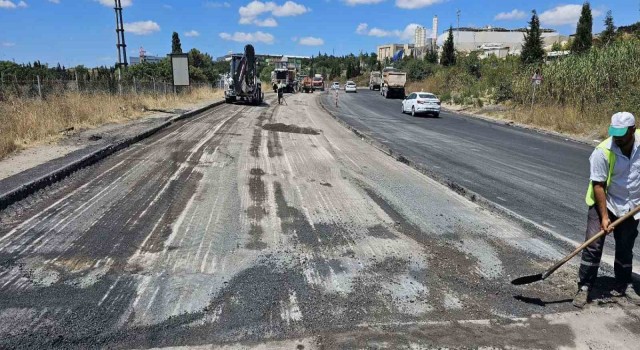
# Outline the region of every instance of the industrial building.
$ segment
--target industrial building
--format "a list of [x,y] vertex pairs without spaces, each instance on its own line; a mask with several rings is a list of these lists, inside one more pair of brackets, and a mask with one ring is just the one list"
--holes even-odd
[[[468,28],[453,29],[453,36],[455,49],[461,52],[481,51],[481,55],[485,53],[489,54],[497,52],[497,56],[504,56],[505,52],[510,55],[519,55],[522,49],[526,28],[512,29],[508,29],[488,26],[481,28]],[[556,42],[562,42],[568,39],[560,35],[557,31],[550,29],[541,29],[541,34],[545,48]],[[438,45],[442,46],[448,35],[448,30],[440,35],[437,40]]]
[[162,61],[165,57],[151,56],[142,56],[144,57],[131,56],[129,59],[129,64],[131,65],[135,65],[139,64],[143,62],[150,63],[158,63]]
[[388,61],[392,61],[394,57],[401,53],[402,56],[407,55],[413,55],[414,44],[386,44],[378,46],[376,52],[378,61],[383,62],[388,59]]
[[140,47],[138,56],[131,56],[129,60],[129,64],[132,65],[136,65],[142,63],[158,63],[162,61],[165,57],[160,57],[151,55],[147,55],[147,51],[142,47]]
[[433,21],[433,28],[430,36],[427,35],[428,29],[422,26],[418,26],[415,31],[413,44],[388,44],[377,46],[376,52],[378,61],[383,62],[386,60],[391,61],[402,58],[406,56],[411,56],[422,59],[430,51],[437,50],[436,42],[438,30],[438,20],[437,16],[434,16]]
[[[268,54],[256,54],[257,59],[266,61],[267,60],[279,60],[285,57],[291,59],[300,60],[305,59],[309,59],[312,57],[306,56],[286,55],[278,54],[280,55]],[[242,56],[242,53],[234,53],[230,52],[226,55],[217,58],[216,61],[220,62],[221,61],[230,61],[232,56]]]

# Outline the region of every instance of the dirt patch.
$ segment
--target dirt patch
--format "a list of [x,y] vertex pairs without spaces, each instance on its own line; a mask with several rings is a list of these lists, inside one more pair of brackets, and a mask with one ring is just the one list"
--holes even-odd
[[258,168],[252,168],[250,171],[250,175],[257,176],[262,176],[266,174],[262,169]]
[[252,176],[249,180],[249,189],[251,198],[255,203],[259,205],[265,201],[266,197],[266,192],[265,185],[263,181],[260,176]]
[[261,177],[266,174],[261,168],[253,168],[250,170],[249,187],[249,194],[253,204],[246,209],[246,215],[251,221],[249,232],[250,240],[245,246],[247,249],[254,250],[261,250],[266,248],[267,246],[262,240],[263,233],[264,231],[261,225],[262,219],[266,216],[267,212],[263,205],[267,196],[265,184]]
[[245,245],[246,248],[252,250],[260,250],[264,249],[268,246],[261,240],[264,232],[262,227],[259,225],[252,224],[250,229],[249,234],[251,238],[251,241]]
[[296,208],[289,206],[284,196],[282,186],[279,182],[275,182],[274,187],[277,210],[277,214],[281,220],[281,225],[283,233],[289,235],[295,235],[299,242],[309,247],[322,248],[329,248],[339,246],[344,246],[350,242],[355,243],[349,236],[345,229],[335,225],[317,223],[312,227],[302,212]]
[[306,127],[302,127],[295,125],[289,125],[281,123],[274,123],[270,124],[266,124],[261,127],[266,130],[278,132],[295,133],[301,134],[318,135],[321,133],[317,130],[312,128]]
[[321,182],[320,185],[327,187],[333,187],[331,183]]
[[[396,224],[389,228],[391,234],[404,235],[411,238],[424,247],[429,268],[428,274],[410,272],[416,280],[430,287],[430,300],[441,300],[433,304],[435,314],[446,314],[448,320],[474,319],[486,319],[495,317],[494,313],[495,309],[501,314],[517,317],[527,316],[533,313],[546,313],[567,311],[572,308],[557,288],[549,288],[549,285],[528,289],[525,295],[522,290],[509,285],[509,276],[518,275],[523,270],[534,270],[542,262],[532,257],[526,261],[522,261],[522,254],[504,246],[494,247],[503,261],[521,261],[516,266],[504,266],[505,270],[498,278],[487,278],[480,273],[481,260],[464,253],[455,244],[465,238],[456,232],[436,234],[422,231],[418,226],[412,223],[400,212],[378,194],[363,184],[360,184],[368,195]],[[458,295],[463,309],[453,310],[445,307],[447,295]],[[541,302],[524,302],[523,298],[540,298]],[[384,231],[378,227],[373,230],[374,236],[377,232],[384,235]],[[482,235],[479,230],[472,235]],[[523,294],[517,299],[513,296]]]
[[390,229],[382,225],[375,225],[373,226],[368,228],[367,230],[369,235],[378,238],[392,239],[396,239],[397,237],[392,233]]
[[261,206],[255,205],[253,205],[246,209],[247,216],[251,219],[258,221],[261,221],[267,213],[266,209]]
[[261,130],[257,128],[255,128],[251,142],[250,149],[250,153],[252,157],[258,158],[259,156],[259,151],[261,143],[262,137]]
[[269,131],[268,134],[267,148],[269,157],[272,158],[278,156],[282,156],[284,153],[282,145],[280,140],[280,136],[278,132]]

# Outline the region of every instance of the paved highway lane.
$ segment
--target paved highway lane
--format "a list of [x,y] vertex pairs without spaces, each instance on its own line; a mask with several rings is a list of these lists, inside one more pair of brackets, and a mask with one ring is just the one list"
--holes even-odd
[[575,265],[562,270],[545,282],[521,288],[509,285],[512,278],[539,270],[561,256],[565,245],[545,235],[536,234],[463,198],[446,187],[376,150],[320,110],[315,95],[287,95],[287,106],[222,106],[177,124],[80,172],[0,213],[0,348],[137,348],[210,345],[253,346],[276,348],[408,348],[422,344],[446,347],[573,347],[582,343],[612,345],[611,339],[638,344],[633,328],[618,336],[602,337],[600,332],[585,332],[575,318],[613,333],[612,322],[630,323],[635,311],[608,307],[576,316],[567,300],[574,291]]
[[343,120],[408,158],[427,167],[437,174],[453,181],[512,211],[575,241],[583,241],[586,223],[586,207],[584,202],[589,170],[588,158],[593,147],[556,137],[443,111],[440,118],[416,117],[401,113],[401,100],[386,100],[376,92],[361,90],[356,94],[345,94],[341,91],[339,108],[333,107],[331,96],[323,95],[323,102]]

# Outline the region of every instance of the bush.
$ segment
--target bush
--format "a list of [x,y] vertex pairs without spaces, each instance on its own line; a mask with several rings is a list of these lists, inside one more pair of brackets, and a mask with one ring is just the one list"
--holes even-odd
[[496,102],[500,103],[501,102],[505,102],[512,99],[514,95],[510,81],[506,82],[503,82],[498,85],[493,94],[493,98],[494,98]]

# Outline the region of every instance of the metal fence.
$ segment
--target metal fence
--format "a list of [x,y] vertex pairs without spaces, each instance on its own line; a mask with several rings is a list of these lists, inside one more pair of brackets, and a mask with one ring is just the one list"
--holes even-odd
[[0,101],[6,99],[10,96],[14,96],[22,98],[40,98],[45,99],[49,96],[63,94],[69,92],[77,92],[89,94],[154,94],[158,95],[165,94],[169,94],[201,87],[222,88],[224,84],[223,80],[217,81],[213,83],[193,83],[187,87],[179,87],[175,90],[173,85],[169,82],[151,77],[143,79],[134,78],[120,81],[111,78],[86,80],[82,79],[72,79],[68,80],[58,79],[42,79],[37,76],[31,80],[3,79],[0,82]]

